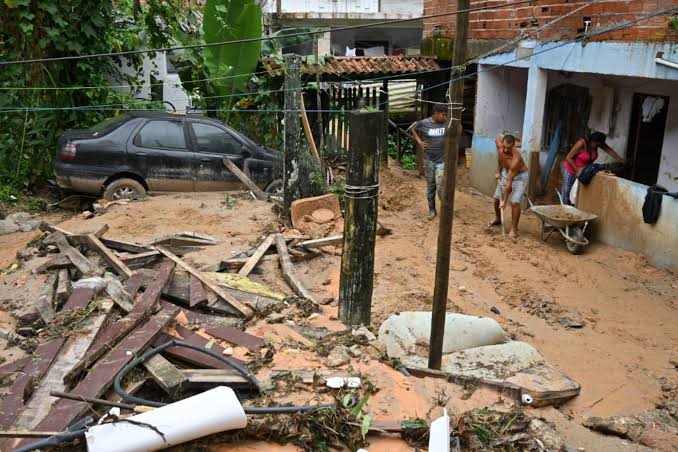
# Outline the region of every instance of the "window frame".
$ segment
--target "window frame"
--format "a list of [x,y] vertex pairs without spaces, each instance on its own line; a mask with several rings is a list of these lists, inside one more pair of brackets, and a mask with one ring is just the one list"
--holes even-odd
[[[189,137],[187,136],[186,125],[185,121],[182,119],[151,118],[150,118],[142,123],[132,140],[132,144],[136,147],[144,149],[166,150],[191,152],[191,145]],[[184,141],[184,148],[176,148],[167,146],[159,147],[144,145],[141,143],[140,136],[145,127],[154,122],[180,123]]]
[[252,154],[249,145],[241,139],[239,135],[227,127],[223,125],[206,121],[192,120],[188,122],[188,127],[195,154],[196,153],[200,153],[212,155],[230,156],[234,156],[237,154],[227,153],[226,152],[220,153],[210,152],[201,150],[198,141],[196,132],[194,128],[194,124],[199,124],[214,127],[229,135],[233,140],[241,146],[242,152],[237,155],[243,158],[249,158]]

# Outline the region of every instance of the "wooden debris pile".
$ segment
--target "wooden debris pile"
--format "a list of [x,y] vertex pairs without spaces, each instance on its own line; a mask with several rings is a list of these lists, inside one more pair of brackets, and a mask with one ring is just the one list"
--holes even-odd
[[[44,237],[34,242],[49,259],[34,270],[35,276],[46,274],[46,279],[33,308],[33,321],[16,332],[5,331],[4,335],[31,351],[33,355],[0,366],[0,379],[8,391],[0,401],[0,430],[19,432],[17,437],[0,439],[0,451],[31,442],[39,432],[63,432],[74,422],[96,409],[124,401],[112,388],[115,377],[138,355],[174,340],[182,341],[225,357],[243,367],[255,368],[271,356],[272,350],[266,346],[264,339],[244,331],[244,323],[277,306],[286,305],[285,296],[247,278],[261,260],[275,258],[271,253],[276,252],[285,278],[296,294],[314,303],[314,297],[296,277],[292,261],[314,257],[319,246],[340,243],[341,237],[307,241],[285,238],[281,233],[269,235],[259,246],[207,268],[197,269],[179,256],[219,242],[215,238],[188,232],[177,233],[143,245],[106,238],[107,226],[93,233],[76,234],[42,223]],[[259,390],[240,372],[220,359],[189,348],[171,346],[146,361],[123,381],[123,389],[129,394],[161,389],[165,401],[172,401],[220,385],[252,391]]]

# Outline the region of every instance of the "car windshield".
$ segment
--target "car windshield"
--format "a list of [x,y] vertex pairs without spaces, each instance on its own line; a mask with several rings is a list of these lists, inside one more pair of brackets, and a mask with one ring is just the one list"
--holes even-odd
[[117,128],[129,119],[129,116],[125,114],[110,118],[109,118],[101,122],[94,126],[89,129],[93,136],[100,137],[108,134]]

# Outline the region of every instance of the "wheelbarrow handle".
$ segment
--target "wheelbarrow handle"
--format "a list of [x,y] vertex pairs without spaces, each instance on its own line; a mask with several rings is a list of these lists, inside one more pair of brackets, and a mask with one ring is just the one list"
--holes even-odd
[[561,205],[564,205],[562,196],[560,192],[557,189],[553,189],[555,190]]

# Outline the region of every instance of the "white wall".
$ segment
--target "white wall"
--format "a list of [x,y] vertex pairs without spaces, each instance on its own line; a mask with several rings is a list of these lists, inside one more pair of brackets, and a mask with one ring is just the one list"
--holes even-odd
[[484,72],[487,66],[479,65],[477,100],[475,111],[475,129],[474,134],[479,134],[488,137],[494,137],[503,130],[516,131],[522,131],[524,115],[528,73],[526,69],[507,67]]
[[[421,15],[423,12],[423,0],[414,0],[410,1],[402,0],[381,0],[381,10],[379,0],[339,0],[335,1],[329,0],[281,0],[282,13],[301,13],[305,12],[324,13],[372,13],[383,12],[397,14],[408,14]],[[272,13],[276,12],[276,0],[269,0],[264,7],[265,13]]]

